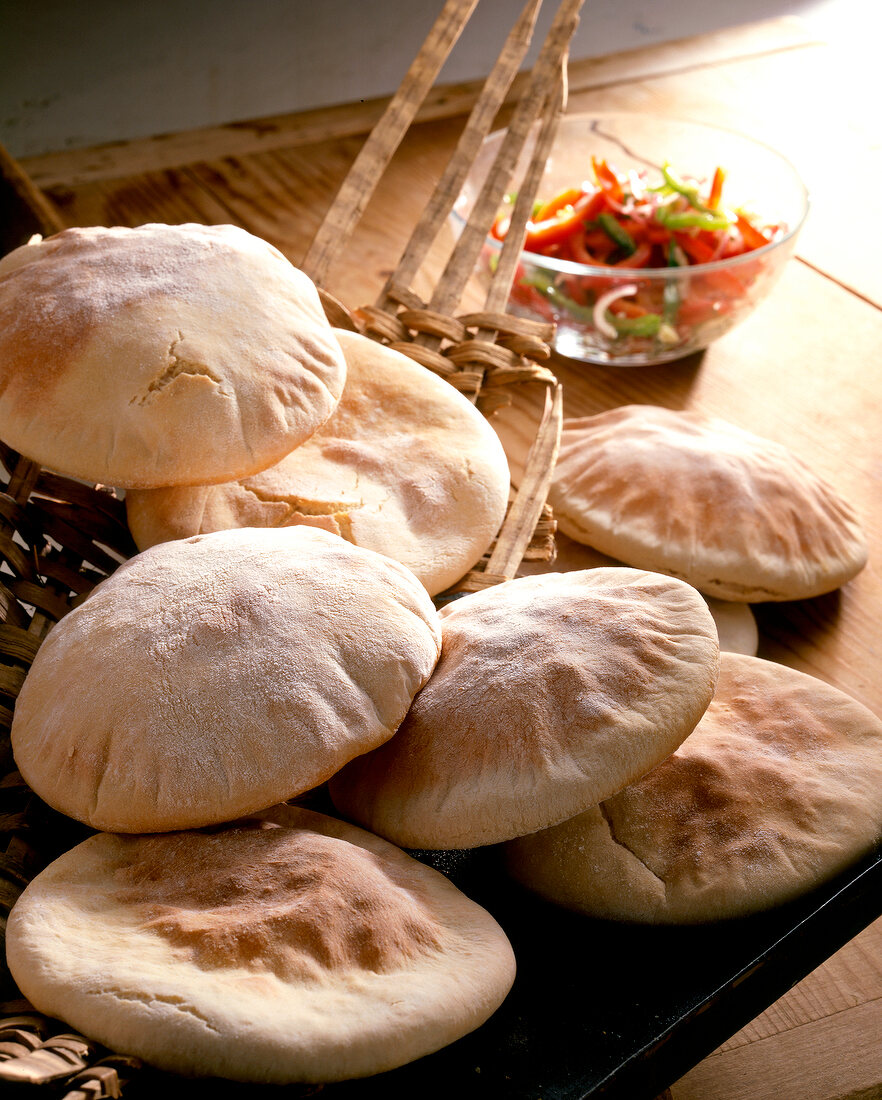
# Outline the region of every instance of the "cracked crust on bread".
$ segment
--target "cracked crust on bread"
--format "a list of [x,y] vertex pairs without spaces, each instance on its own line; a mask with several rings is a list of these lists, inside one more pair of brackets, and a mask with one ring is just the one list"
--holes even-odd
[[313,283],[273,246],[235,226],[146,224],[135,228],[72,228],[12,253],[0,268],[0,438],[29,458],[61,473],[122,488],[214,483],[252,474],[276,462],[320,427],[335,408],[345,380],[345,363]]
[[158,542],[231,527],[306,524],[323,527],[358,545],[386,554],[410,568],[433,595],[449,587],[477,563],[494,538],[505,515],[509,494],[509,471],[504,452],[488,422],[461,393],[406,356],[359,334],[335,330],[347,362],[347,381],[335,412],[317,433],[274,466],[251,477],[217,486],[159,489],[126,494],[129,527],[141,550]]
[[506,861],[512,875],[526,886],[558,904],[598,917],[645,923],[695,923],[742,916],[782,904],[821,884],[871,849],[882,835],[882,721],[862,705],[828,684],[791,668],[748,655],[723,653],[715,697],[693,732],[667,760],[602,804],[551,829],[512,841],[506,848]]

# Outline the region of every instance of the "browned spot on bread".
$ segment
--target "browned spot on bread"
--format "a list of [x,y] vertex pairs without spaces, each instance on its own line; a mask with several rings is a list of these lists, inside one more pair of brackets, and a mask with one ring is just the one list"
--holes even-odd
[[409,959],[438,948],[442,930],[411,889],[400,886],[375,855],[354,845],[304,830],[261,826],[255,823],[216,833],[188,833],[141,840],[137,859],[118,873],[117,901],[143,905],[143,929],[156,933],[202,969],[237,967],[269,971],[286,981],[317,981],[323,972],[359,969],[382,973],[407,964]]

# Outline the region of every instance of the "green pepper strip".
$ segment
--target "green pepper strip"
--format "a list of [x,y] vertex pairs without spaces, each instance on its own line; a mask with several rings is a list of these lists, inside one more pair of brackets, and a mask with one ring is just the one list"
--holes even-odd
[[546,297],[552,304],[565,311],[577,320],[585,322],[593,322],[593,310],[576,302],[557,287],[549,276],[540,272],[523,279],[522,283],[533,287]]
[[679,212],[672,210],[667,206],[660,206],[655,212],[655,220],[664,227],[672,230],[692,228],[711,230],[718,230],[728,228],[731,224],[731,220],[722,212],[710,211],[705,209]]
[[601,212],[597,218],[597,223],[616,245],[627,251],[630,256],[636,251],[636,243],[632,237],[625,228],[621,226],[614,216],[608,212]]
[[[673,279],[665,284],[663,291],[663,319],[666,323],[674,324],[681,302],[681,298],[677,281]],[[667,256],[668,267],[675,267],[688,266],[688,261],[675,241],[671,240],[668,247]]]
[[708,208],[701,198],[697,186],[687,184],[672,172],[668,164],[664,164],[661,169],[666,187],[687,199],[691,206],[698,210],[707,210]]
[[[565,311],[576,320],[593,324],[593,309],[579,304],[559,289],[548,276],[542,273],[538,273],[521,281],[525,284],[532,286],[545,296],[552,304]],[[637,317],[620,316],[607,311],[605,315],[620,336],[654,336],[659,332],[663,319],[659,314],[650,313]]]
[[662,324],[662,317],[655,313],[649,313],[636,317],[619,316],[607,311],[606,316],[620,336],[628,335],[639,336],[653,336],[657,334]]

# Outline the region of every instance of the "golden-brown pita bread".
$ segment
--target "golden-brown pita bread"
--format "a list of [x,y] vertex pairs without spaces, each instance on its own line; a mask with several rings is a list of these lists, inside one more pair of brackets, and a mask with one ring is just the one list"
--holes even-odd
[[347,362],[347,381],[337,410],[319,431],[275,466],[244,480],[210,487],[180,487],[127,493],[128,524],[140,549],[164,540],[233,527],[305,524],[323,527],[361,546],[381,552],[408,566],[434,596],[461,578],[481,558],[505,517],[510,481],[506,459],[495,433],[474,406],[450,385],[404,355],[356,333],[335,330]]
[[550,900],[597,917],[652,923],[692,923],[741,916],[781,904],[820,884],[872,849],[882,835],[882,722],[861,704],[824,682],[784,666],[746,655],[723,654],[716,696],[693,733],[665,762],[600,806],[551,829],[513,841],[505,848],[509,869],[518,880]]
[[652,406],[625,406],[590,417],[566,421],[549,499],[562,532],[630,565],[680,576],[706,594],[730,601],[759,602],[807,598],[833,590],[852,578],[867,562],[867,545],[854,513],[838,494],[784,447],[713,417]]
[[393,733],[440,655],[440,629],[431,599],[412,574],[397,563],[312,527],[231,530],[159,545],[130,559],[52,629],[31,667],[17,701],[11,735],[16,764],[31,787],[53,807],[96,828],[120,832],[168,831],[231,820],[316,787],[354,756],[379,745]]
[[457,890],[445,877],[371,834],[320,814],[281,806],[256,819],[210,832],[191,831],[150,837],[96,835],[64,854],[31,882],[14,906],[7,933],[9,965],[22,991],[40,1011],[61,1019],[118,1052],[133,1055],[165,1070],[259,1082],[331,1081],[377,1073],[429,1053],[479,1026],[502,1003],[514,977],[514,958],[506,936],[489,914]]
[[384,746],[351,762],[330,783],[331,796],[341,812],[396,843],[412,848],[468,848],[497,842],[559,822],[597,803],[658,763],[688,736],[712,697],[718,662],[716,631],[708,609],[696,589],[672,578],[630,569],[599,569],[516,579],[455,601],[442,610],[442,656],[431,678],[416,698],[398,733]]
[[269,466],[311,435],[331,414],[343,389],[346,367],[312,281],[269,244],[234,226],[150,225],[135,228],[72,228],[11,254],[0,271],[0,438],[30,458],[63,473],[124,488],[209,483],[244,476]]

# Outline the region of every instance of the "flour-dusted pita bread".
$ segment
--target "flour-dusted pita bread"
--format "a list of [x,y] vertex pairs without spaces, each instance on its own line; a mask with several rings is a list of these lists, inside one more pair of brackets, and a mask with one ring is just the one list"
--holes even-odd
[[29,785],[53,807],[98,829],[121,832],[167,831],[225,821],[290,798],[323,782],[352,757],[377,746],[392,735],[439,657],[440,631],[433,603],[415,577],[399,564],[312,527],[231,530],[163,544],[130,559],[52,629],[34,661],[17,700],[11,736],[16,763]]
[[698,591],[674,578],[629,569],[601,569],[516,579],[453,602],[442,610],[442,657],[394,738],[376,751],[356,759],[332,779],[329,789],[336,806],[347,816],[404,847],[436,849],[467,848],[498,842],[571,817],[620,789],[671,753],[694,727],[712,697],[718,664],[717,631]]
[[549,497],[561,529],[568,535],[630,565],[680,576],[707,594],[726,600],[752,602],[790,600],[812,597],[837,588],[858,573],[868,559],[865,539],[852,509],[802,461],[779,444],[761,438],[715,417],[652,406],[624,406],[595,416],[564,422],[559,456]]
[[264,816],[210,832],[192,831],[148,837],[96,834],[58,859],[32,881],[15,905],[7,931],[9,966],[22,991],[40,1011],[59,1018],[116,1051],[138,1057],[166,1070],[259,1082],[331,1081],[377,1073],[429,1053],[479,1026],[501,1004],[514,978],[514,958],[506,936],[488,913],[457,890],[447,878],[376,837],[323,815],[283,806]]
[[747,655],[723,654],[716,696],[698,726],[668,760],[600,806],[554,828],[514,841],[506,847],[507,866],[519,881],[551,900],[597,917],[653,923],[693,923],[740,916],[781,904],[824,882],[874,847],[882,835],[882,722],[865,707],[828,684],[790,668]]
[[[722,600],[706,596],[704,597],[715,623],[721,650],[756,655],[759,643],[759,637],[756,619],[749,604]],[[620,567],[624,564],[601,553],[558,532],[555,538],[555,558],[550,562],[523,562],[518,571],[524,575],[535,575],[553,571],[564,572],[574,570],[613,566]]]
[[73,228],[11,253],[0,270],[0,439],[34,460],[66,474],[122,487],[212,483],[247,475],[272,464],[312,434],[331,414],[344,387],[345,363],[312,281],[269,244],[234,226],[150,224],[135,228]]
[[128,521],[140,549],[164,540],[233,527],[307,524],[324,527],[354,543],[385,554],[407,565],[434,595],[460,579],[483,556],[505,516],[511,482],[503,449],[486,420],[460,392],[404,355],[356,333],[336,331],[347,362],[347,381],[339,405],[328,422],[308,441],[271,468],[242,481],[213,486],[160,489],[126,494]]

